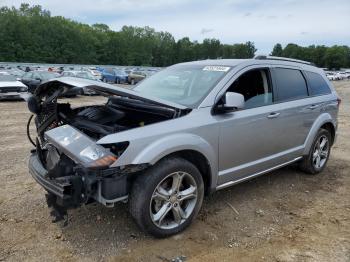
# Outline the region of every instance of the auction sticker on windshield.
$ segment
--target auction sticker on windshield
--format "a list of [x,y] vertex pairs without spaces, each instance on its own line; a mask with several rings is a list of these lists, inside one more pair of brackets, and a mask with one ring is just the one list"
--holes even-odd
[[202,69],[205,71],[214,71],[221,72],[225,72],[229,71],[230,67],[220,66],[206,66]]

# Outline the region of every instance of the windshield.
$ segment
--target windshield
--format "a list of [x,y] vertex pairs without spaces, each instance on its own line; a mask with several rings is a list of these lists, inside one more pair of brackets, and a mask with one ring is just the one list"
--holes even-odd
[[187,65],[178,65],[165,69],[143,81],[134,88],[135,91],[145,95],[153,96],[162,99],[180,104],[191,108],[195,108],[224,76],[231,68],[224,66],[209,66]]

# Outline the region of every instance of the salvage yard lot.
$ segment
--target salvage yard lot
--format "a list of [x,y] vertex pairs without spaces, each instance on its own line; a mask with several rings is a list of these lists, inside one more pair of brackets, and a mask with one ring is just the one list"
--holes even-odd
[[[69,212],[69,222],[67,226],[52,223],[45,201],[44,190],[28,175],[27,162],[31,146],[26,137],[26,122],[30,115],[24,102],[0,102],[0,109],[0,235],[0,260],[17,261],[21,260],[38,261],[74,261],[78,260],[91,261],[103,260],[110,261],[167,261],[182,256],[188,261],[350,261],[350,81],[339,81],[334,84],[342,100],[339,117],[339,127],[338,138],[325,171],[318,176],[309,176],[302,173],[294,166],[287,167],[231,188],[220,191],[205,199],[202,209],[197,219],[190,228],[183,233],[164,240],[155,239],[140,232],[127,212],[127,205],[119,204],[109,209],[95,203]],[[96,100],[103,102],[103,97],[79,97],[68,100],[76,105],[89,104]]]

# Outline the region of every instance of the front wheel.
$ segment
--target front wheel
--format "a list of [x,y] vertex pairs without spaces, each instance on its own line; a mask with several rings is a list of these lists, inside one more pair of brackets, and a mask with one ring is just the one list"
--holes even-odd
[[204,193],[204,186],[202,177],[199,171],[193,164],[182,158],[169,158],[161,161],[141,175],[134,182],[130,195],[129,204],[130,212],[133,217],[140,228],[146,232],[156,237],[166,237],[180,232],[189,226],[198,213],[202,204]]
[[310,174],[317,174],[323,171],[329,158],[331,146],[332,137],[329,131],[325,129],[320,129],[317,134],[312,145],[308,155],[304,157],[302,161],[300,166],[303,171]]

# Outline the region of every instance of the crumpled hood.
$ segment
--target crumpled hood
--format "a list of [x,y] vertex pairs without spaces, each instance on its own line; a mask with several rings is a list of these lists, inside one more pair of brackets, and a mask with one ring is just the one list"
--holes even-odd
[[69,77],[60,77],[42,83],[35,91],[34,96],[42,96],[48,89],[55,88],[64,88],[63,92],[57,95],[63,94],[74,88],[88,88],[93,90],[103,95],[115,95],[127,97],[144,101],[149,102],[154,104],[183,110],[188,107],[168,101],[153,97],[144,95],[139,93],[132,90],[101,82],[93,80],[79,78]]

